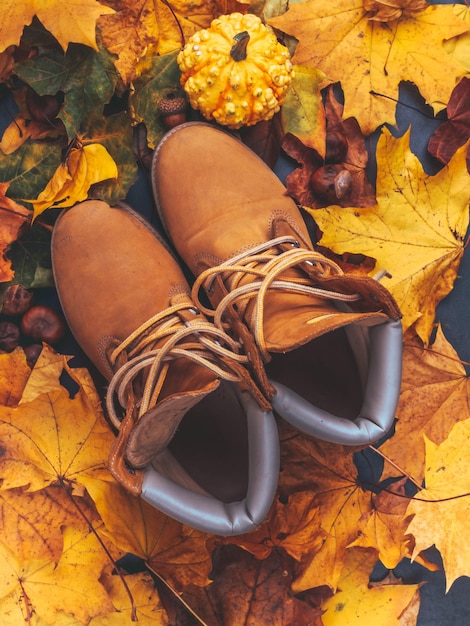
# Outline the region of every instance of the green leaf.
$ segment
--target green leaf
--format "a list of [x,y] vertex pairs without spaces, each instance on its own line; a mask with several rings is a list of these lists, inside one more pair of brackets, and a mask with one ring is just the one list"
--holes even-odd
[[35,221],[17,241],[13,243],[7,255],[12,262],[13,269],[15,270],[15,282],[20,284],[27,288],[36,287],[47,287],[55,285],[53,281],[50,249],[51,241],[51,232],[39,223]]
[[111,204],[125,197],[129,189],[137,178],[138,170],[133,151],[133,131],[129,117],[125,112],[117,113],[108,117],[104,117],[98,113],[88,119],[88,125],[82,136],[85,144],[89,138],[93,142],[102,144],[108,151],[118,167],[118,177],[93,186],[89,193],[89,197],[102,199]]
[[169,54],[147,58],[142,61],[139,76],[134,82],[134,91],[130,97],[130,105],[134,112],[135,121],[144,122],[147,128],[148,141],[151,148],[155,147],[166,131],[157,112],[157,102],[170,91],[180,88],[180,78],[181,74],[177,64],[176,58],[179,50]]
[[24,198],[35,198],[48,182],[61,161],[61,147],[56,144],[35,143],[28,141],[11,155],[3,155],[0,151],[0,182],[9,182],[8,196],[17,201],[26,204]]
[[98,52],[89,47],[79,44],[70,44],[66,53],[56,48],[40,48],[38,56],[17,65],[15,69],[17,75],[41,95],[54,95],[60,91],[64,93],[64,103],[59,116],[63,121],[70,139],[81,132],[87,122],[88,116],[96,111],[103,112],[104,105],[109,102],[114,92],[118,76],[114,66],[112,57],[104,48]]
[[317,69],[301,66],[294,66],[295,76],[287,93],[286,98],[281,110],[284,133],[292,133],[305,145],[316,150],[323,157],[325,152],[325,115],[320,90],[325,81],[325,75]]

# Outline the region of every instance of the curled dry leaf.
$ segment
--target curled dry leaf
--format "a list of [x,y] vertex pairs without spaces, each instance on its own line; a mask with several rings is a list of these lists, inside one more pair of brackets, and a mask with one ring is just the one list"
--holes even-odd
[[325,105],[326,125],[326,133],[323,160],[317,151],[303,144],[296,135],[286,134],[283,143],[283,148],[287,154],[301,165],[286,177],[287,192],[304,206],[312,208],[325,207],[329,205],[367,207],[375,205],[375,192],[367,176],[366,169],[369,157],[365,143],[365,139],[356,120],[352,118],[342,120],[343,107],[334,96],[333,90],[330,86],[326,91]]
[[[453,91],[447,106],[447,120],[440,125],[429,139],[428,146],[429,152],[443,163],[447,164],[455,153],[457,149],[466,143],[470,137],[470,78],[464,76]],[[470,150],[467,154],[467,168],[470,173]]]
[[76,148],[71,148],[67,156],[66,162],[60,165],[43,191],[38,195],[37,199],[28,201],[34,206],[34,219],[48,208],[62,208],[72,206],[76,203],[86,199],[91,185],[109,179],[116,178],[118,174],[116,163],[103,145],[96,143]]
[[382,22],[390,22],[398,19],[403,15],[411,15],[422,12],[429,4],[425,0],[387,0],[386,2],[379,0],[364,0],[364,7],[367,12],[367,19]]

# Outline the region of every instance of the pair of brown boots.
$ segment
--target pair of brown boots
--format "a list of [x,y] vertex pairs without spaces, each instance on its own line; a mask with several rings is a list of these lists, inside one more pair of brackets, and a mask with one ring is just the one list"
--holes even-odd
[[[71,331],[92,362],[108,380],[107,411],[118,432],[109,460],[110,471],[121,484],[176,520],[213,534],[230,535],[248,532],[264,521],[275,496],[279,469],[278,415],[309,435],[339,444],[365,445],[385,435],[392,426],[400,389],[402,332],[399,311],[388,290],[371,278],[344,274],[336,264],[315,251],[297,205],[288,197],[280,180],[254,153],[227,133],[208,124],[188,123],[168,132],[154,153],[152,176],[155,199],[170,245],[128,206],[111,207],[100,201],[86,201],[63,213],[55,225],[52,246],[53,267],[58,294]],[[182,262],[194,276],[192,288],[186,280]]]

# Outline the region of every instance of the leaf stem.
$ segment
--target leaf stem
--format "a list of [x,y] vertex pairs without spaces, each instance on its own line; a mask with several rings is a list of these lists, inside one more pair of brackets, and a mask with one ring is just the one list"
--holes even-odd
[[31,604],[30,600],[23,585],[23,583],[22,579],[19,579],[19,584],[22,592],[26,613],[25,622],[30,626],[31,626],[32,622],[31,621],[32,617]]
[[149,569],[167,588],[177,599],[190,613],[202,626],[209,626],[190,606],[164,577],[160,574],[146,561],[146,565]]
[[373,90],[368,91],[371,95],[381,97],[392,101],[397,104],[415,111],[419,113],[423,116],[429,119],[433,120],[437,119],[435,117],[427,114],[423,111],[418,108],[403,102],[397,99],[387,95],[377,92]]
[[369,444],[369,448],[375,452],[396,469],[405,476],[420,490],[424,489],[408,472],[399,466],[391,459],[381,451],[377,448],[376,448],[371,444]]
[[137,615],[137,611],[134,598],[133,599],[132,593],[125,579],[115,561],[109,550],[86,515],[81,509],[66,485],[63,478],[60,478],[60,483],[64,488],[67,495],[73,505],[87,524],[90,530],[95,536],[112,564],[115,568],[118,575],[119,576],[131,603],[131,621],[136,622],[138,621]]

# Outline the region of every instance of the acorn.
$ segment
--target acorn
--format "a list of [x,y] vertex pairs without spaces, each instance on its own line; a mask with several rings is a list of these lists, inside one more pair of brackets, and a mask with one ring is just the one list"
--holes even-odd
[[165,128],[168,130],[186,122],[187,118],[186,111],[187,113],[187,101],[185,97],[176,93],[170,92],[156,104]]

